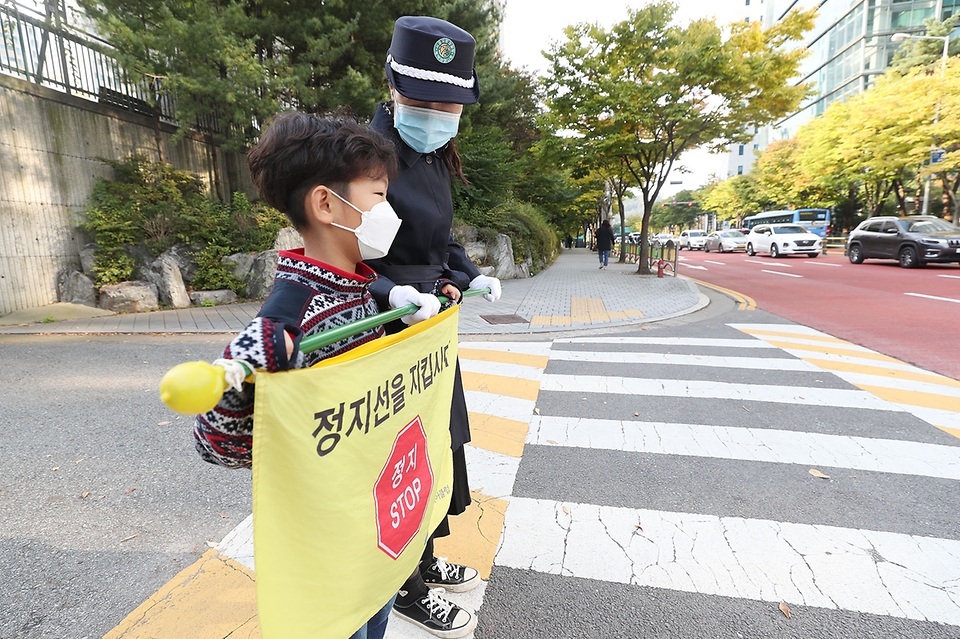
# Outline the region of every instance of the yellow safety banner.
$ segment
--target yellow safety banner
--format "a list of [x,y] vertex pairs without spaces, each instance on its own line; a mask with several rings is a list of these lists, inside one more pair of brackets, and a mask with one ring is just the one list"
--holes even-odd
[[412,573],[431,534],[448,510],[453,480],[449,425],[457,352],[458,306],[435,317],[306,369],[257,375],[253,456],[254,557],[260,629],[263,639],[346,639],[385,605]]

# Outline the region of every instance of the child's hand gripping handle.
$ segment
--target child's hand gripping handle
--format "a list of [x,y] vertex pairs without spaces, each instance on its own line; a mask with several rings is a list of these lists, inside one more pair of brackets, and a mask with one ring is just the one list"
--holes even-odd
[[[216,360],[213,364],[201,361],[182,363],[169,370],[161,380],[160,389],[161,399],[168,407],[177,412],[190,415],[201,414],[213,409],[219,402],[228,387],[239,388],[241,381],[256,373],[247,365],[237,360]],[[306,353],[313,351],[357,333],[389,322],[419,311],[420,307],[415,304],[405,306],[371,316],[322,333],[305,338],[301,342],[300,351]],[[463,291],[462,298],[491,293],[489,288]],[[441,304],[449,299],[440,295]]]

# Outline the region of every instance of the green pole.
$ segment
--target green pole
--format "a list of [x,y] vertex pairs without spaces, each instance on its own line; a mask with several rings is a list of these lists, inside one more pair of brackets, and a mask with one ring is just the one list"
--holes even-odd
[[[419,308],[415,303],[406,306],[379,313],[312,336],[305,337],[300,344],[300,351],[304,353],[312,352],[325,346],[342,340],[357,333],[379,326],[416,312]],[[462,298],[490,293],[490,288],[466,290],[461,293]],[[441,303],[446,303],[450,299],[444,296],[437,296]]]

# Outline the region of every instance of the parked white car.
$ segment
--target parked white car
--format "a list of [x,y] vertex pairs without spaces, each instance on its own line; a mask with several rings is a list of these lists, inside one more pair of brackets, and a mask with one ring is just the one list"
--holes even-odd
[[767,224],[753,227],[748,235],[746,249],[747,253],[752,256],[758,253],[768,253],[772,257],[803,254],[812,257],[817,257],[822,249],[822,239],[798,224]]
[[694,249],[703,249],[707,236],[707,232],[703,230],[685,230],[680,233],[679,240],[679,248],[691,250]]

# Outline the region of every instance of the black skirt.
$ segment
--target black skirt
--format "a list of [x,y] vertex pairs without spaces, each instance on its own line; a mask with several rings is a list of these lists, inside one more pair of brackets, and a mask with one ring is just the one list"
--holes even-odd
[[472,500],[469,487],[464,450],[463,445],[453,452],[453,482],[451,499],[448,514],[437,527],[432,536],[435,538],[448,536],[450,532],[448,521],[448,517],[458,515],[464,512],[470,504]]

